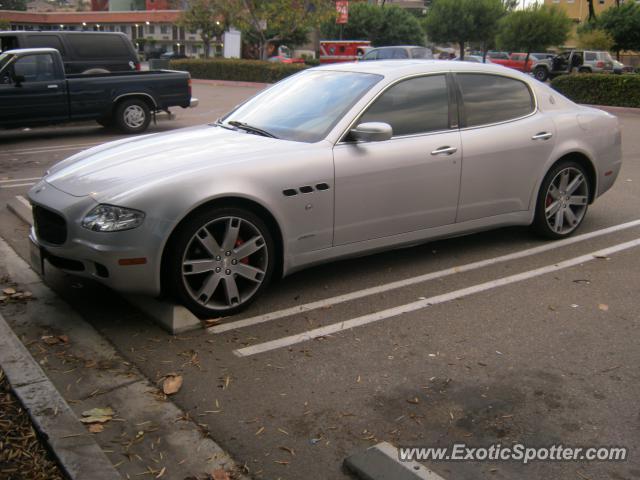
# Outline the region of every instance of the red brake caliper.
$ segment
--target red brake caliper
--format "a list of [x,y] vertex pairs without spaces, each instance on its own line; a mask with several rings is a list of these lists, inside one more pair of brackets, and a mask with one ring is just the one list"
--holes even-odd
[[546,202],[546,207],[548,207],[553,203],[553,199],[551,195],[547,195]]
[[[248,266],[249,262],[249,257],[244,257],[246,258],[239,259],[240,263],[247,264]],[[237,247],[245,243],[242,239],[238,238],[236,242],[235,247]]]

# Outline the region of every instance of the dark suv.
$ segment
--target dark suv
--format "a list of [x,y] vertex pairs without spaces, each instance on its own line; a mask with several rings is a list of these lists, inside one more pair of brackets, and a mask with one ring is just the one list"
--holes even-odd
[[63,59],[66,73],[73,74],[108,73],[110,72],[140,70],[140,64],[135,50],[131,42],[124,33],[94,32],[52,31],[0,31],[0,51],[28,48],[54,48],[60,52]]

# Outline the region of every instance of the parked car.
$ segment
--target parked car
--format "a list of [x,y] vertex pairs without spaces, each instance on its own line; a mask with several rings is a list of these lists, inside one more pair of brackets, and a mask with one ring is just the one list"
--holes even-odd
[[488,64],[493,63],[491,59],[487,56],[487,57],[483,59],[483,57],[478,55],[465,55],[463,60],[459,56],[452,59],[455,61],[463,61],[475,63],[486,63]]
[[361,61],[400,59],[418,58],[419,59],[433,59],[433,54],[430,48],[419,46],[395,46],[391,47],[379,47],[371,49],[362,57]]
[[633,67],[625,65],[621,62],[616,60],[613,60],[613,71],[615,74],[630,73],[634,73],[635,71]]
[[517,53],[515,52],[510,54],[506,59],[502,58],[492,58],[492,62],[497,64],[523,72],[529,72],[536,59],[530,55],[527,61],[527,53]]
[[0,35],[0,52],[28,48],[54,48],[60,52],[66,72],[70,74],[84,74],[103,73],[123,71],[140,70],[140,63],[136,52],[131,42],[124,33],[94,32],[52,31],[2,31]]
[[549,78],[553,78],[559,75],[570,73],[574,71],[582,73],[596,73],[613,72],[613,60],[609,52],[603,51],[575,50],[570,50],[557,55],[551,59],[546,59],[536,62],[533,67],[533,74],[535,78],[541,81],[545,81]]
[[158,111],[167,111],[172,106],[188,107],[197,105],[197,100],[191,97],[190,75],[185,72],[169,71],[119,72],[107,74],[75,75],[66,75],[61,57],[58,50],[47,48],[12,50],[0,54],[0,127],[7,128],[52,124],[83,120],[95,120],[106,126],[114,126],[126,133],[140,133],[146,130],[153,114]]
[[601,110],[576,105],[556,91],[525,74],[498,66],[463,62],[381,61],[335,64],[304,70],[261,92],[215,122],[193,128],[104,144],[77,154],[56,165],[29,192],[36,223],[30,233],[34,263],[40,269],[42,257],[66,271],[93,278],[118,290],[153,295],[168,292],[198,315],[209,318],[235,314],[254,300],[271,280],[317,263],[508,225],[532,225],[538,233],[550,238],[566,238],[577,230],[587,213],[588,205],[612,187],[621,167],[621,130],[616,117]]
[[356,61],[366,54],[371,48],[371,41],[343,40],[320,40],[320,51],[319,60],[321,64],[347,62]]
[[[509,58],[509,53],[507,52],[494,51],[490,51],[488,52],[487,53],[487,57],[493,60],[508,60]],[[478,52],[478,55],[482,56],[482,52]],[[496,63],[500,63],[498,62],[493,62]]]
[[183,53],[179,52],[172,51],[170,52],[166,52],[161,54],[159,58],[162,59],[172,60],[177,59],[184,59],[189,58],[188,56]]

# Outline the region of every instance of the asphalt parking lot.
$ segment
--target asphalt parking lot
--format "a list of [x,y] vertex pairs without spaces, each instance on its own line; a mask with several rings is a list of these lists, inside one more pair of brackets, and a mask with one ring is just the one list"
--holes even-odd
[[[479,446],[520,442],[527,445],[628,446],[629,458],[623,462],[537,462],[526,466],[513,462],[441,462],[429,466],[446,479],[633,479],[640,478],[640,380],[639,367],[640,221],[640,189],[640,114],[619,113],[623,128],[624,166],[615,187],[591,207],[581,228],[569,241],[550,243],[536,238],[525,228],[508,228],[330,264],[300,272],[277,283],[249,310],[206,331],[171,337],[114,293],[95,283],[55,273],[48,278],[53,289],[98,330],[133,364],[152,380],[170,371],[182,373],[185,384],[172,400],[205,427],[214,439],[257,479],[349,479],[340,466],[345,456],[384,440],[399,446],[446,446],[458,441]],[[0,234],[23,258],[27,255],[26,226],[5,209],[7,199],[22,194],[52,164],[84,148],[117,138],[96,125],[0,132]],[[159,122],[150,133],[211,121],[257,90],[253,88],[194,85],[201,104],[196,110],[176,110],[177,120]],[[7,310],[6,317],[27,337],[38,334],[28,330],[29,305],[22,310]]]

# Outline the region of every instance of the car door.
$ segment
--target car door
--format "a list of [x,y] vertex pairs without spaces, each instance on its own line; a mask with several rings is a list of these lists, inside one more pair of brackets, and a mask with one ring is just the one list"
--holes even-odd
[[[68,118],[68,112],[67,97],[63,72],[59,71],[52,54],[48,53],[23,55],[7,68],[12,70],[10,75],[11,81],[0,86],[0,117],[4,125],[27,125],[31,123],[44,123]],[[17,77],[21,81],[14,81]]]
[[335,218],[334,245],[341,245],[401,234],[454,223],[458,197],[461,151],[457,122],[450,113],[451,102],[448,76],[444,73],[404,79],[385,90],[367,109],[355,123],[384,122],[393,128],[393,137],[387,141],[369,142],[352,142],[348,136],[334,147],[335,178]]
[[540,177],[542,168],[553,149],[555,142],[555,124],[549,116],[536,110],[535,98],[530,88],[524,81],[500,75],[480,73],[459,73],[454,76],[462,99],[461,136],[463,155],[460,194],[457,221],[461,222],[531,209],[532,192]]

